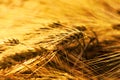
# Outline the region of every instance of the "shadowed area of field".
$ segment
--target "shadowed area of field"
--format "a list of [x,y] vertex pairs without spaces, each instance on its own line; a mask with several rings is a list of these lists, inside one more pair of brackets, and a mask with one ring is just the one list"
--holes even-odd
[[120,80],[120,5],[120,1],[118,0],[65,0],[8,0],[0,0],[0,80],[4,80],[8,79],[13,80],[34,80],[38,79],[43,80],[98,80]]

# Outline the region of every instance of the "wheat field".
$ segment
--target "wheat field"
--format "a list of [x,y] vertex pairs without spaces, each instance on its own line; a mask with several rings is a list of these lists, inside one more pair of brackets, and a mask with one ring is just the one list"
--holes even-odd
[[0,0],[0,80],[120,80],[120,0]]

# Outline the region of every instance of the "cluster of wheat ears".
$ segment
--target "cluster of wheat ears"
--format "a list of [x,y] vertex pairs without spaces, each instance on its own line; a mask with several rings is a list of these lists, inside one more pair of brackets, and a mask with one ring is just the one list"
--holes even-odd
[[[14,80],[12,79],[19,80],[34,80],[38,79],[43,80],[61,79],[72,80],[104,80],[109,79],[114,80],[118,80],[120,75],[120,53],[119,49],[120,47],[119,45],[106,47],[105,42],[103,43],[99,42],[97,34],[93,31],[91,31],[87,30],[85,26],[74,26],[73,28],[69,28],[64,26],[59,22],[57,22],[49,25],[50,28],[55,28],[64,27],[63,30],[65,30],[64,33],[57,34],[57,38],[54,36],[50,36],[50,37],[43,41],[39,42],[39,44],[44,45],[46,46],[44,47],[43,47],[39,45],[39,47],[35,47],[33,50],[29,50],[29,49],[23,52],[18,53],[6,57],[2,60],[0,62],[1,75],[1,79],[7,79]],[[10,39],[12,40],[4,41],[4,45],[9,45],[14,46],[20,44],[25,45],[16,39]],[[47,30],[49,29],[47,28],[43,28]],[[50,48],[51,44],[53,46]],[[55,41],[54,38],[52,37],[55,37]],[[53,41],[50,40],[52,39]]]

